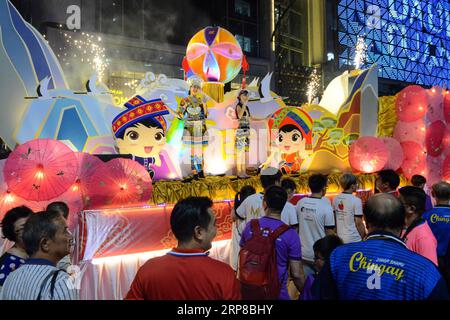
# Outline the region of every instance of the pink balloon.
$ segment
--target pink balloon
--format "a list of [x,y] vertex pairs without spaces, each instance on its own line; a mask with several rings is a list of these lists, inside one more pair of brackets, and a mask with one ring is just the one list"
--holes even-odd
[[397,141],[401,142],[408,141],[413,141],[422,145],[423,145],[425,138],[426,129],[425,124],[422,119],[412,122],[407,122],[399,121],[396,125],[394,131],[394,137]]
[[368,136],[364,137],[361,137],[351,144],[349,151],[349,160],[352,167],[356,170],[366,173],[372,173],[380,170],[384,167],[388,160],[389,153],[388,149],[382,140],[375,137]]
[[396,101],[396,112],[398,117],[400,121],[409,122],[415,121],[422,118],[426,114],[428,102],[426,90],[421,87],[416,85],[412,85],[407,87],[401,91],[398,95]]
[[409,180],[415,174],[419,174],[424,175],[425,173],[426,156],[425,155],[424,148],[419,144],[415,142],[411,141],[406,141],[401,143],[402,148],[404,153],[404,159],[402,163],[401,167],[405,175]]
[[389,137],[383,137],[382,140],[386,146],[389,152],[389,156],[387,162],[384,167],[383,169],[391,169],[395,171],[395,170],[399,169],[403,161],[404,156],[403,154],[403,150],[400,143],[396,139]]
[[444,105],[444,117],[447,124],[450,124],[450,92],[447,90],[445,94]]
[[444,138],[446,130],[446,125],[441,120],[433,122],[427,129],[426,132],[425,142],[426,148],[428,155],[436,157],[442,153],[444,149]]
[[427,125],[435,121],[444,119],[443,118],[444,93],[444,91],[439,87],[433,87],[432,89],[428,89],[427,91],[428,97],[428,109],[426,115],[426,121]]

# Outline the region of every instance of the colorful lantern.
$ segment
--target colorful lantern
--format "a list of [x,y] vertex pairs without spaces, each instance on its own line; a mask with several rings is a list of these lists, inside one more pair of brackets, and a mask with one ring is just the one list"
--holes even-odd
[[444,142],[444,137],[446,133],[446,126],[443,122],[439,120],[434,122],[427,128],[425,142],[426,148],[428,155],[436,157],[442,153],[445,147]]
[[186,56],[190,69],[199,77],[206,82],[219,82],[226,83],[234,79],[239,72],[241,67],[243,56],[242,50],[238,42],[230,32],[220,27],[207,27],[194,35],[189,42],[187,47]]
[[389,156],[387,161],[383,169],[391,169],[395,171],[395,170],[399,169],[403,161],[404,156],[403,154],[403,150],[401,146],[400,142],[393,138],[389,137],[384,137],[380,139],[383,141],[387,148],[389,152]]
[[426,90],[421,87],[416,85],[412,85],[407,87],[400,92],[397,97],[396,102],[396,112],[399,120],[406,122],[412,122],[421,119],[426,114],[428,102]]
[[411,179],[411,177],[415,174],[425,175],[425,171],[426,157],[423,147],[419,144],[415,142],[411,141],[406,141],[401,143],[404,155],[404,159],[402,163],[401,168],[403,172],[407,179]]
[[381,139],[375,137],[365,136],[367,137],[362,137],[357,140],[350,146],[349,153],[349,158],[351,166],[356,170],[366,173],[372,173],[381,170],[385,166],[388,161],[389,151],[385,144]]

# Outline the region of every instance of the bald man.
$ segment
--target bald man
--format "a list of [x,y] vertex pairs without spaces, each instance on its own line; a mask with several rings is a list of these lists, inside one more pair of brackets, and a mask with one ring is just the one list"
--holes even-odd
[[409,250],[400,237],[405,221],[405,208],[399,200],[390,194],[377,194],[369,199],[364,208],[364,217],[369,234],[365,241],[346,244],[335,249],[321,271],[313,287],[313,294],[318,299],[361,300],[414,300],[437,299],[448,299],[448,294],[445,282],[434,264],[429,260]]

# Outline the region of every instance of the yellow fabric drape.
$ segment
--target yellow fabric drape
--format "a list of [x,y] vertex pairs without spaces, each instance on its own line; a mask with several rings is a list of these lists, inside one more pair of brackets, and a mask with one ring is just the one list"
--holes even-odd
[[395,104],[396,98],[398,96],[386,96],[382,97],[379,97],[379,107],[378,120],[378,124],[377,137],[392,137],[393,135],[395,126],[398,121]]
[[[248,179],[239,179],[235,180],[230,177],[209,176],[202,180],[196,180],[186,183],[179,181],[159,181],[154,184],[152,199],[149,201],[153,204],[159,204],[163,203],[172,204],[184,198],[191,196],[205,196],[217,201],[224,200],[233,200],[235,195],[243,186],[252,185],[258,193],[262,191],[259,176],[253,176]],[[283,176],[291,178],[297,183],[297,193],[309,193],[308,182],[308,177],[313,173],[304,173],[297,176],[291,176],[289,175]],[[359,188],[364,189],[374,189],[376,174],[358,174],[357,177],[359,184]],[[339,185],[339,177],[341,173],[328,174],[328,192],[339,192],[341,189]],[[402,175],[400,175],[401,181],[400,187],[408,184],[408,180]]]

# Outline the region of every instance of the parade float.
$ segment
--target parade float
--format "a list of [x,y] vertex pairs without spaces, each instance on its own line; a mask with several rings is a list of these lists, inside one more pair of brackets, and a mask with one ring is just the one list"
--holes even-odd
[[[358,195],[365,200],[373,191],[376,171],[389,168],[400,172],[403,185],[415,173],[426,175],[429,184],[450,177],[450,93],[439,86],[428,89],[413,85],[390,97],[378,97],[377,65],[346,72],[331,81],[318,105],[308,102],[298,106],[286,105],[282,98],[270,89],[272,73],[260,79],[244,79],[241,88],[224,92],[224,85],[249,67],[238,43],[231,33],[221,27],[208,27],[197,32],[187,45],[186,56],[182,63],[186,79],[175,79],[149,72],[121,108],[114,107],[112,93],[96,74],[86,81],[86,92],[75,92],[69,88],[58,59],[44,38],[22,18],[8,0],[0,0],[0,95],[6,103],[0,107],[0,136],[12,151],[8,158],[0,161],[0,218],[9,208],[24,204],[36,211],[44,210],[48,203],[56,200],[68,202],[71,212],[70,225],[76,236],[76,248],[72,261],[80,267],[81,297],[85,299],[123,299],[137,270],[148,258],[163,254],[176,243],[169,225],[170,212],[177,201],[188,196],[207,196],[213,199],[218,231],[211,253],[213,257],[227,262],[232,220],[230,214],[235,193],[244,185],[252,185],[260,192],[258,167],[276,166],[296,181],[300,195],[308,193],[307,178],[313,171],[328,174],[330,196],[339,191],[338,178],[342,172],[351,171],[357,174],[360,188]],[[236,106],[247,107],[251,117],[245,130],[244,150],[249,154],[245,167],[249,177],[239,179],[236,172],[237,130],[242,128]],[[244,89],[246,102],[240,101]]]

